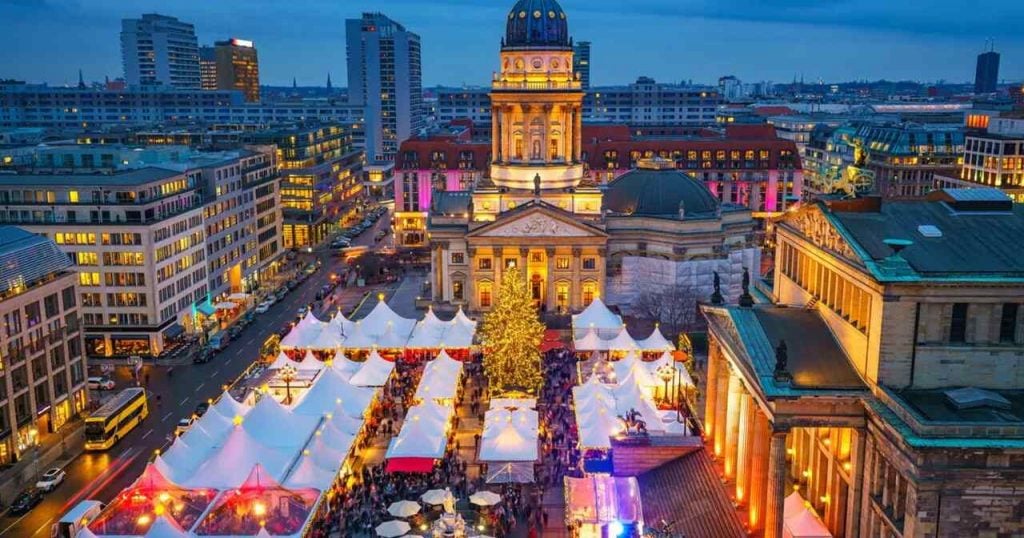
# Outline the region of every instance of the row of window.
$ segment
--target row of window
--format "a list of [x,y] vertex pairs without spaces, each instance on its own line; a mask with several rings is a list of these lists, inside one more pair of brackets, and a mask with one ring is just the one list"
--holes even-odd
[[782,257],[779,266],[784,274],[863,333],[868,332],[871,310],[871,298],[870,294],[831,269],[806,255],[789,243],[782,243],[780,248]]
[[[567,270],[571,268],[571,258],[568,256],[555,256],[555,268],[559,270]],[[597,270],[597,257],[582,257],[581,266],[583,270]],[[454,252],[450,254],[450,263],[454,265],[466,265],[466,253],[462,252]],[[489,257],[479,257],[477,266],[479,270],[493,270],[493,258]],[[544,253],[535,252],[531,254],[530,261],[536,263],[544,263]],[[517,266],[518,262],[518,258],[505,258],[505,268],[513,268]]]

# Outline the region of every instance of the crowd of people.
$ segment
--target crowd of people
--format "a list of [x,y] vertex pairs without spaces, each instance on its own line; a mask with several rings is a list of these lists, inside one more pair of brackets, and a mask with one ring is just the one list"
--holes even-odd
[[[485,484],[486,472],[482,465],[476,468],[476,478],[470,479],[469,468],[477,466],[474,455],[480,446],[480,433],[473,434],[472,447],[469,441],[460,442],[455,437],[460,415],[482,425],[489,402],[488,385],[482,366],[482,358],[478,353],[464,364],[464,384],[457,403],[458,409],[444,458],[437,463],[431,473],[387,473],[384,463],[363,465],[346,482],[337,484],[329,497],[325,517],[321,517],[313,536],[336,535],[358,537],[375,537],[374,529],[381,523],[396,518],[386,511],[392,503],[402,500],[417,500],[428,490],[448,487],[460,501],[459,506],[468,524],[475,528],[482,524],[486,534],[501,538],[516,535],[541,536],[552,515],[544,507],[544,492],[562,481],[564,475],[580,476],[575,423],[572,411],[572,387],[575,382],[575,356],[565,349],[546,352],[543,362],[544,386],[538,395],[537,406],[540,423],[540,458],[535,467],[535,484]],[[400,361],[390,383],[382,389],[380,402],[371,413],[358,448],[361,453],[371,446],[387,446],[388,440],[399,432],[402,419],[415,401],[415,392],[423,371],[423,361]],[[501,501],[493,507],[471,507],[468,502],[470,495],[484,489],[500,493]],[[423,531],[441,508],[424,505],[424,511],[407,520],[415,533]]]

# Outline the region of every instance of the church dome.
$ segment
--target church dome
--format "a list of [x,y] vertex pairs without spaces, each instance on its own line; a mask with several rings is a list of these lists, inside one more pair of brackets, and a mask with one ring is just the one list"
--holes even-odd
[[676,169],[673,162],[663,159],[642,159],[637,168],[622,175],[609,184],[604,197],[605,210],[622,215],[673,218],[696,218],[717,216],[721,203],[702,182]]
[[566,49],[571,48],[566,15],[556,0],[518,0],[509,13],[507,21],[506,36],[502,46],[506,48],[541,48],[546,49],[559,48]]

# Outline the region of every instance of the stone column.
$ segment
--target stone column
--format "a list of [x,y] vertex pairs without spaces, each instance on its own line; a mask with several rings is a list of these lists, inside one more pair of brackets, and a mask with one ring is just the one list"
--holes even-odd
[[867,473],[863,472],[865,457],[866,432],[854,428],[851,433],[851,439],[850,468],[847,472],[851,479],[846,508],[847,512],[845,536],[849,538],[858,538],[860,529],[859,524],[862,507],[862,492]]
[[721,359],[720,356],[721,352],[720,348],[714,340],[710,338],[708,357],[707,370],[704,377],[705,390],[704,432],[707,441],[712,443],[719,427],[718,423],[715,420],[716,407],[719,403],[717,398],[718,394],[717,385],[717,377]]
[[479,310],[478,299],[476,289],[477,254],[479,250],[474,246],[467,246],[468,267],[466,280],[464,286],[464,296],[467,304],[467,308],[471,310]]
[[726,419],[728,408],[729,380],[731,376],[729,362],[722,356],[720,356],[720,362],[717,374],[717,400],[718,402],[714,411],[715,415],[714,422],[716,425],[713,445],[715,457],[722,457],[725,453],[725,449],[727,422]]
[[582,130],[582,110],[578,107],[574,107],[574,117],[573,136],[574,142],[573,157],[573,161],[578,162],[581,160]]
[[730,371],[727,388],[728,396],[725,435],[725,452],[724,467],[726,479],[733,479],[736,475],[736,467],[738,450],[740,417],[740,404],[743,393],[742,385],[737,372]]
[[764,538],[782,538],[784,518],[783,510],[785,494],[786,460],[785,438],[787,434],[783,431],[772,431],[769,447],[767,489]]
[[768,460],[768,452],[770,441],[769,423],[764,413],[758,407],[753,414],[753,432],[751,438],[752,445],[750,451],[751,458],[750,481],[748,508],[748,524],[755,530],[764,529],[766,495]]
[[546,274],[544,295],[545,303],[547,306],[547,311],[552,312],[557,308],[557,302],[556,291],[554,287],[555,248],[549,247],[545,249],[546,263]]
[[504,270],[504,253],[502,247],[494,247],[492,251],[494,259],[493,263],[495,280],[494,285],[494,293],[496,297],[497,291],[501,284]]
[[552,106],[550,105],[544,105],[541,109],[543,116],[543,126],[544,130],[541,143],[542,147],[542,155],[545,163],[550,163],[550,138]]
[[581,309],[583,300],[582,293],[581,266],[581,256],[582,252],[579,247],[573,247],[572,252],[571,267],[572,273],[571,284],[572,288],[571,295],[571,309],[576,310]]
[[492,106],[491,117],[492,115],[492,127],[491,131],[492,141],[492,162],[499,162],[500,132],[500,116],[498,106]]
[[753,409],[756,404],[749,393],[744,390],[740,398],[739,425],[739,435],[738,439],[735,487],[736,501],[747,505],[750,491],[750,459],[753,429],[753,414],[757,410]]

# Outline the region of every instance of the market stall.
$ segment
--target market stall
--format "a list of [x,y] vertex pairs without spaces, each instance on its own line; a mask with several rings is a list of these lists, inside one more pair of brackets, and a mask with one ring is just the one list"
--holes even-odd
[[624,325],[622,317],[614,313],[605,305],[601,299],[595,299],[579,314],[572,316],[572,325],[575,339],[581,339],[587,331],[593,329],[599,338],[608,339],[613,338]]
[[609,536],[626,536],[641,535],[643,528],[643,517],[638,482],[635,477],[614,477],[606,475],[590,475],[583,478],[566,477],[564,481],[566,500],[566,520],[575,538],[603,538]]

